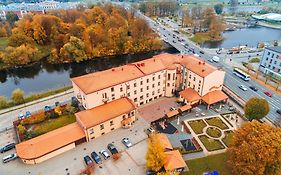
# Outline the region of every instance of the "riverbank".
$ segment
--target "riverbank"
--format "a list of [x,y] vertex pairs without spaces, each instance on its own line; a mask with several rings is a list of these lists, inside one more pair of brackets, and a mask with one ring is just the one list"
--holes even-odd
[[7,103],[7,105],[1,106],[0,105],[0,110],[9,108],[17,106],[22,105],[26,106],[27,103],[31,102],[48,97],[65,92],[66,92],[71,89],[72,89],[72,86],[65,86],[67,87],[60,88],[53,90],[52,90],[45,92],[34,94],[30,95],[26,97],[24,97],[23,103],[17,104],[10,100]]
[[223,40],[224,39],[223,36],[215,37],[217,38],[212,38],[209,32],[204,32],[206,33],[196,33],[192,38],[191,36],[190,40],[198,44],[202,44],[206,42],[218,42]]

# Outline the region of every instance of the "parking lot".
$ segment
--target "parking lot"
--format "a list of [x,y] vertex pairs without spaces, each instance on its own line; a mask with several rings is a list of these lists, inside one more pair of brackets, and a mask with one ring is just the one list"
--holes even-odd
[[[143,175],[145,171],[144,164],[145,166],[145,154],[147,149],[147,145],[146,141],[147,137],[146,133],[144,131],[145,128],[149,127],[147,123],[141,118],[130,128],[128,129],[123,129],[121,128],[114,131],[96,139],[90,142],[84,143],[77,146],[76,148],[48,160],[39,164],[33,165],[27,165],[22,163],[20,159],[15,160],[5,164],[3,164],[1,160],[0,167],[0,175],[39,175],[76,175],[80,173],[83,168],[85,168],[85,164],[83,160],[83,157],[90,154],[93,151],[99,152],[103,149],[106,149],[108,143],[113,143],[122,154],[121,158],[119,160],[115,161],[111,159],[104,161],[100,168],[98,167],[95,168],[95,174],[100,175],[110,175],[108,174],[121,175],[125,174],[132,175]],[[128,137],[134,146],[128,149],[121,143],[123,137]],[[1,159],[11,153],[15,152],[14,148],[13,150],[0,154]]]

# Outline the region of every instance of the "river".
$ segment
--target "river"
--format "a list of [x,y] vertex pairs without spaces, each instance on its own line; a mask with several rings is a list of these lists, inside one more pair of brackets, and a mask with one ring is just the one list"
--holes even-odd
[[[70,78],[82,75],[93,72],[100,71],[108,69],[112,67],[120,66],[125,64],[138,61],[152,57],[152,56],[160,53],[161,51],[143,54],[139,54],[122,56],[99,58],[79,63],[62,64],[58,65],[50,64],[45,61],[43,61],[32,66],[24,68],[13,69],[6,71],[0,71],[0,96],[5,96],[9,98],[11,94],[14,89],[18,88],[22,89],[25,93],[25,95],[29,95],[33,93],[37,93],[59,88],[66,86],[71,84]],[[176,53],[177,50],[171,47],[161,52]]]
[[224,38],[224,40],[223,41],[215,42],[205,42],[202,47],[209,48],[229,48],[236,47],[240,45],[247,45],[252,47],[256,47],[259,42],[266,42],[271,43],[275,40],[281,41],[281,30],[263,27],[256,27],[254,28],[245,28],[232,31],[223,32],[222,34]]

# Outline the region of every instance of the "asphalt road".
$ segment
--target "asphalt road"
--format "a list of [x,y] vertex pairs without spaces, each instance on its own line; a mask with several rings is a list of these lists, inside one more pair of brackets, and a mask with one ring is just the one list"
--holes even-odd
[[[225,63],[222,59],[219,63],[209,62],[211,64],[217,67],[220,67],[224,69],[226,73],[225,81],[224,84],[239,96],[245,101],[249,100],[252,97],[256,97],[265,98],[269,102],[270,106],[270,111],[266,118],[270,121],[277,125],[281,124],[281,115],[277,114],[276,111],[277,109],[281,109],[281,96],[275,93],[269,89],[263,86],[256,82],[251,80],[247,82],[234,75],[232,71],[234,69]],[[216,55],[221,57],[215,53],[210,54],[207,49],[200,48],[199,46],[194,44],[183,36],[174,32],[168,28],[156,22],[139,12],[136,13],[141,16],[147,20],[149,24],[161,37],[163,39],[167,42],[173,46],[182,53],[189,54],[193,54],[186,49],[183,44],[188,44],[189,48],[193,48],[195,53],[199,55],[203,59],[207,61],[212,58],[212,56]],[[242,91],[238,86],[240,85],[244,85],[249,89],[246,91]],[[264,91],[270,91],[273,95],[273,97],[269,97],[264,94]],[[248,86],[254,86],[258,88],[257,92],[251,90]],[[177,37],[173,38],[173,33]],[[241,56],[246,55],[247,54],[241,54]],[[179,39],[183,40],[180,43]],[[199,51],[204,52],[204,55]]]

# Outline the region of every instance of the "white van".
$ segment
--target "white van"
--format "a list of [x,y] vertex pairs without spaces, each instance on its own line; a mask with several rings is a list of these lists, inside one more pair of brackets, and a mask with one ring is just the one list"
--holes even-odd
[[2,159],[4,164],[5,163],[6,163],[13,160],[17,158],[17,154],[16,153],[12,153],[14,154],[11,154],[7,156]]
[[199,57],[201,56],[197,54],[193,54],[195,55],[194,56]]
[[212,59],[214,62],[219,62],[220,60],[221,59],[217,56],[213,56]]

